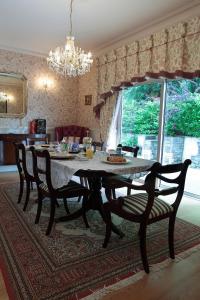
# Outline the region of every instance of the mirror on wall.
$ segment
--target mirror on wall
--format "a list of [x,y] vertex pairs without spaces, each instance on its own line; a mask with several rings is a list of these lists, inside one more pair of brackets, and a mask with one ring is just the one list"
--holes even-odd
[[24,117],[26,113],[27,95],[27,80],[22,74],[8,73],[0,73],[0,117],[5,117],[20,118]]

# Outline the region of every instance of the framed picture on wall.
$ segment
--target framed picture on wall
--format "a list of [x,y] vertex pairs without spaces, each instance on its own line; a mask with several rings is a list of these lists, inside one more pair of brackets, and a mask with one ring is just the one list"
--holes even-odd
[[91,105],[92,103],[92,95],[85,95],[85,105]]

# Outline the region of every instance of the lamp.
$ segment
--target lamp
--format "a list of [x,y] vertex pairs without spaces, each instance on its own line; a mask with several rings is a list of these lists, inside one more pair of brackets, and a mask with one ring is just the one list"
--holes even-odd
[[7,94],[3,92],[0,92],[0,102],[3,102],[7,100],[8,98]]
[[91,52],[85,53],[81,48],[75,47],[74,41],[74,37],[72,35],[72,8],[73,0],[70,0],[70,32],[66,39],[66,43],[64,47],[58,47],[53,51],[51,50],[47,59],[48,66],[54,71],[57,73],[62,75],[66,77],[69,76],[76,76],[85,74],[85,73],[90,71],[90,67],[93,62],[92,56]]
[[40,77],[38,80],[38,84],[40,88],[44,89],[46,91],[53,87],[53,80],[48,78],[49,77]]

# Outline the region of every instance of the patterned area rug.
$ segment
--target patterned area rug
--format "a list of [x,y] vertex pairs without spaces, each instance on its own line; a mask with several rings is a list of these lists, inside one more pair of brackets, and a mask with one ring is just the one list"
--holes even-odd
[[[0,262],[6,284],[10,286],[8,291],[11,299],[29,300],[60,299],[80,299],[94,292],[135,274],[142,269],[138,239],[138,226],[116,217],[113,221],[127,235],[121,240],[113,233],[107,250],[102,248],[105,230],[105,226],[97,212],[92,211],[88,212],[88,217],[90,229],[85,228],[82,218],[65,223],[60,223],[55,225],[50,236],[45,236],[49,213],[49,200],[45,200],[39,225],[34,224],[35,215],[37,207],[36,198],[36,192],[32,191],[27,211],[23,212],[22,208],[23,204],[17,204],[18,188],[17,183],[8,185],[1,185],[0,190]],[[164,261],[168,257],[167,222],[163,221],[152,225],[148,229],[147,246],[150,265]],[[177,218],[175,236],[175,247],[176,255],[200,243],[200,228]],[[60,205],[56,212],[57,217],[66,214],[61,200]],[[68,207],[72,211],[80,205],[77,201],[71,200]]]

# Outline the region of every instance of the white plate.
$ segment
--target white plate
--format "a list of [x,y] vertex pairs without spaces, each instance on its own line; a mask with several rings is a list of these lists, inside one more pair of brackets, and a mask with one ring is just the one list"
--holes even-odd
[[127,160],[123,162],[115,162],[109,161],[106,159],[105,159],[101,161],[108,164],[111,164],[118,165],[130,163],[130,160],[125,159]]

